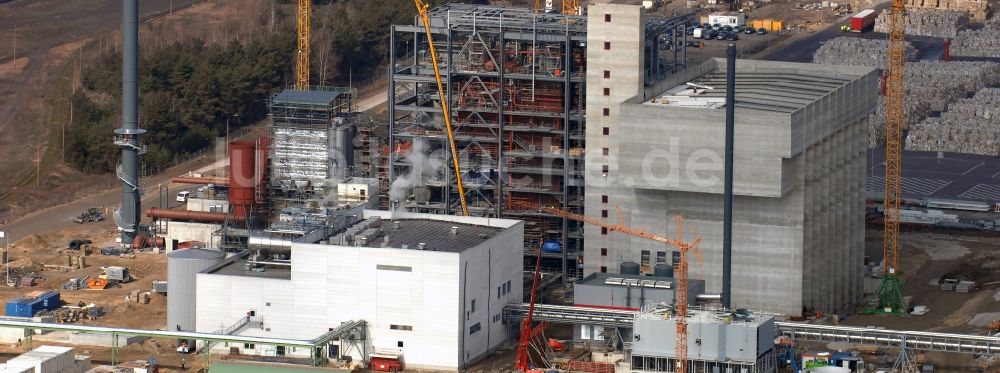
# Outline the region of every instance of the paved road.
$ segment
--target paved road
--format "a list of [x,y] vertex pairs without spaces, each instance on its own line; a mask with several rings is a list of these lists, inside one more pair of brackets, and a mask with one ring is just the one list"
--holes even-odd
[[[0,226],[0,231],[4,231],[8,239],[13,242],[27,235],[70,227],[76,224],[72,219],[89,207],[106,207],[112,209],[120,205],[122,196],[120,188],[83,198],[70,203],[52,207],[33,213],[4,226]],[[166,173],[147,179],[143,179],[143,184],[149,186],[145,196],[142,200],[143,213],[147,207],[159,207],[161,203],[156,189],[158,184],[162,183],[166,187],[170,178],[183,174],[190,170],[203,164],[208,164],[208,160],[199,160],[191,164],[177,167]],[[167,190],[163,194],[163,205],[170,207],[175,207],[179,205],[175,197],[177,192],[184,190],[194,190],[198,185],[169,185]],[[201,172],[206,171],[210,168],[202,167]],[[226,163],[214,163],[207,167],[222,164]],[[112,219],[109,214],[106,219]]]

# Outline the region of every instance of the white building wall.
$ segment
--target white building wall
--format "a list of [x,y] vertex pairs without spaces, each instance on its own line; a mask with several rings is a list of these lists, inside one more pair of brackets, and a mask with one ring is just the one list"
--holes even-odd
[[[469,222],[509,227],[482,243],[461,253],[311,244],[295,244],[291,251],[292,274],[290,280],[211,274],[198,274],[198,310],[196,331],[210,332],[229,326],[252,309],[262,319],[265,329],[248,328],[240,334],[299,339],[314,338],[348,320],[367,320],[372,347],[402,351],[407,368],[447,370],[458,370],[501,344],[506,338],[506,330],[501,320],[493,321],[507,303],[521,303],[523,242],[523,224],[512,220],[470,218]],[[497,297],[497,289],[510,281],[509,290]],[[480,322],[480,330],[470,336],[469,327]],[[431,215],[442,220],[454,221],[455,217]],[[308,356],[308,350],[285,353]],[[471,312],[471,299],[476,299],[475,312]],[[256,353],[264,352],[263,346],[255,346]],[[224,350],[228,347],[220,344],[213,349]],[[242,353],[252,353],[240,346]]]

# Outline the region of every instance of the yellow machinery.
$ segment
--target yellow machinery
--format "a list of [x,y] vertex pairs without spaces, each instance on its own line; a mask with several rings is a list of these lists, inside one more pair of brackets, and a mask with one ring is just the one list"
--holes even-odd
[[678,231],[676,239],[660,236],[641,230],[629,227],[622,224],[614,224],[558,209],[525,202],[511,202],[512,206],[535,209],[560,217],[602,227],[610,231],[615,231],[669,245],[678,249],[680,253],[680,258],[678,262],[675,277],[677,282],[676,301],[677,318],[676,323],[676,341],[675,345],[676,361],[675,373],[688,373],[688,365],[687,342],[688,338],[686,317],[688,304],[688,264],[687,255],[693,248],[698,254],[698,246],[702,238],[698,236],[692,243],[683,242],[683,219],[679,216],[675,216]]
[[904,0],[892,0],[888,21],[889,35],[888,69],[886,80],[886,138],[885,187],[883,203],[884,216],[883,265],[884,270],[882,283],[876,293],[877,303],[874,308],[863,310],[863,313],[904,315],[907,311],[903,300],[898,266],[899,248],[899,207],[901,168],[902,129],[904,114],[905,17]]
[[310,69],[310,34],[311,0],[298,0],[297,15],[297,61],[296,80],[295,87],[299,90],[305,90],[309,87]]
[[[580,0],[562,0],[562,14],[569,15],[580,15]],[[543,10],[542,0],[535,0],[534,10],[536,13],[544,11]]]
[[425,29],[435,77],[447,134],[453,163],[454,172],[461,204],[463,215],[468,216],[469,211],[460,169],[459,156],[455,143],[453,130],[451,122],[451,116],[443,83],[440,72],[438,60],[434,45],[429,16],[427,12],[429,5],[422,0],[414,0],[415,5]]

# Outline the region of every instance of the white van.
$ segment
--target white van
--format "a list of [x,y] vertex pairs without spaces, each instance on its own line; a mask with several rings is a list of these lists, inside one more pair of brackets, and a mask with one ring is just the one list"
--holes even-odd
[[191,193],[188,191],[182,191],[177,194],[176,200],[179,202],[186,202],[188,198]]

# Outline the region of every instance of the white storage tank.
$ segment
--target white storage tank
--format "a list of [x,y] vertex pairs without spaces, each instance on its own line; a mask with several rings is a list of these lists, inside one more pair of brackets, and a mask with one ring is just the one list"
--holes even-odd
[[168,304],[167,315],[167,330],[194,331],[196,319],[196,274],[223,261],[225,257],[225,253],[221,251],[196,248],[190,249],[174,250],[167,255],[168,274],[167,285]]

